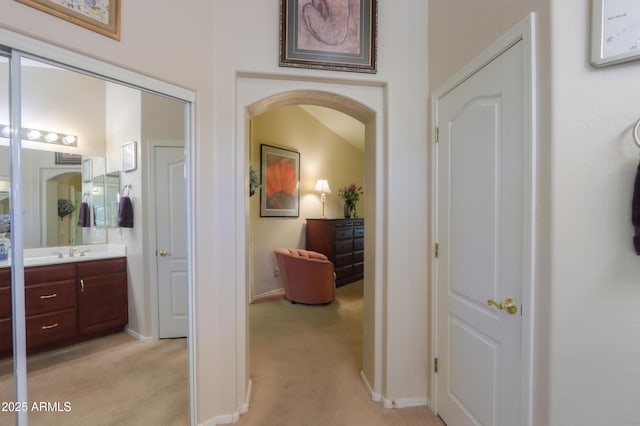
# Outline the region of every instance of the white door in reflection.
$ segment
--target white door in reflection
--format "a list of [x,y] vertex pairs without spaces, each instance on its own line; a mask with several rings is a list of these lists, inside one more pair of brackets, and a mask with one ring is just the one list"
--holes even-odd
[[188,312],[187,295],[186,251],[186,218],[184,152],[183,146],[163,146],[153,145],[153,155],[155,175],[157,276],[158,284],[159,338],[166,338],[187,337],[187,316]]

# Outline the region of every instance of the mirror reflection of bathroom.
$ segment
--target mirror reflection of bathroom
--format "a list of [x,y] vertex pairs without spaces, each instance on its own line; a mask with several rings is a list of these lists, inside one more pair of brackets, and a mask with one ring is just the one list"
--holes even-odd
[[[45,279],[37,286],[78,286],[73,302],[58,311],[26,312],[27,325],[37,317],[51,316],[52,338],[30,337],[27,330],[27,366],[30,400],[48,400],[52,394],[59,400],[77,400],[86,396],[78,383],[93,374],[101,374],[95,382],[106,383],[111,376],[119,379],[93,399],[73,406],[74,415],[82,416],[82,411],[98,413],[105,407],[100,401],[109,394],[128,393],[127,402],[137,411],[136,398],[127,387],[126,375],[136,370],[136,380],[149,385],[154,396],[158,380],[168,381],[158,406],[178,407],[179,415],[188,424],[188,404],[186,258],[184,156],[185,102],[148,92],[40,61],[22,58],[21,63],[22,181],[25,287],[38,267]],[[10,160],[9,139],[1,132],[8,124],[9,74],[8,59],[0,57],[0,139],[0,235],[4,224],[10,237]],[[13,389],[12,340],[0,338],[0,395],[12,395]],[[134,209],[132,227],[119,227],[118,210],[124,187]],[[136,168],[122,171],[123,145],[136,140]],[[60,265],[79,265],[64,270],[80,275],[46,281]],[[11,336],[10,314],[0,309],[0,331]],[[44,373],[44,369],[65,377],[66,387]],[[158,354],[164,352],[181,354],[164,363]],[[0,281],[0,298],[11,296]],[[152,254],[161,250],[172,255],[164,259]],[[103,293],[90,293],[92,281]],[[63,325],[66,317],[72,317],[72,325]],[[115,357],[127,362],[106,362]],[[91,269],[104,260],[105,265]],[[138,398],[148,398],[144,391]],[[29,258],[35,252],[40,258]]]

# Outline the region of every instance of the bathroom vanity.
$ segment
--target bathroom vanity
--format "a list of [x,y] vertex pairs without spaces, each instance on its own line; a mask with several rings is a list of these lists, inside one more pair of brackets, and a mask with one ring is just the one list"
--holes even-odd
[[[65,257],[63,248],[59,250],[49,250],[48,253],[55,252],[62,254],[36,257],[27,257],[25,249],[25,283],[26,343],[28,351],[41,350],[62,346],[120,331],[124,328],[128,320],[126,251],[114,250],[93,251],[81,256],[70,251]],[[9,265],[3,267],[0,263],[0,357],[10,354],[12,346],[11,303],[11,270]]]

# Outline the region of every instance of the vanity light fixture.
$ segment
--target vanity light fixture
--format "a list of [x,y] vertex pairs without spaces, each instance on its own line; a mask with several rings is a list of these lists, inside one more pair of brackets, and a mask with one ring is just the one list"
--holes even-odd
[[[77,136],[56,132],[26,128],[22,128],[21,134],[23,139],[35,142],[47,143],[51,144],[69,146],[77,146]],[[11,129],[9,125],[0,124],[0,136],[4,138],[9,138],[11,134]]]

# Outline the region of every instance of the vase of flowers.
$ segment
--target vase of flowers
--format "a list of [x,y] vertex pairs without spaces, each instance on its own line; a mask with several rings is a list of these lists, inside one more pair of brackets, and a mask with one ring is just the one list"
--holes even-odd
[[356,183],[352,183],[344,188],[340,188],[338,193],[338,197],[344,201],[344,214],[345,218],[357,217],[356,204],[359,200],[361,195],[363,195],[363,191],[362,187],[355,184]]

